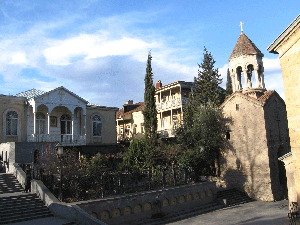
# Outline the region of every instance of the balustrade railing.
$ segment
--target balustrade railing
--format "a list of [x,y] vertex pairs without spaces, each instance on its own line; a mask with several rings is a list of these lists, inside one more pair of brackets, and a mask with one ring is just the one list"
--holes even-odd
[[168,101],[165,101],[160,103],[156,103],[156,107],[158,111],[167,109],[175,107],[182,107],[180,106],[186,104],[187,100],[187,98],[183,97],[181,98],[174,98]]
[[33,134],[29,136],[28,137],[27,141],[30,142],[58,142],[62,144],[86,144],[86,136],[84,135],[73,135],[73,137],[72,138],[72,134]]

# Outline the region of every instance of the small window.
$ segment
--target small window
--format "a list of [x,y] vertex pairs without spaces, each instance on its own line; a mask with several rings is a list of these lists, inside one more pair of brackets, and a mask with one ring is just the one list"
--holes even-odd
[[236,111],[239,111],[239,104],[236,104]]
[[135,123],[133,126],[133,134],[136,134],[137,132],[137,125]]
[[230,131],[228,131],[230,130],[226,131],[226,139],[229,140],[230,140]]
[[141,133],[144,133],[144,123],[141,123]]
[[127,125],[126,128],[125,133],[126,131],[126,135],[129,135],[130,133],[130,125]]

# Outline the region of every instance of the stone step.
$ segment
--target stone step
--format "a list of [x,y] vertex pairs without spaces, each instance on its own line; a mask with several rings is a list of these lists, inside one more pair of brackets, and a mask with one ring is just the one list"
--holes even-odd
[[223,199],[226,199],[227,206],[232,206],[242,204],[249,202],[254,201],[253,199],[249,197],[246,193],[239,191],[241,190],[234,189],[231,189],[227,190],[219,191],[217,194],[217,199],[219,199],[219,201],[223,201]]
[[44,205],[43,201],[39,199],[37,195],[33,193],[22,193],[23,189],[16,179],[13,174],[0,174],[0,224],[4,224],[20,222],[30,220],[38,219],[48,217],[52,217],[53,215],[48,208]]
[[37,214],[33,215],[27,215],[20,217],[11,218],[10,216],[10,218],[6,218],[0,221],[0,224],[4,224],[20,222],[25,221],[38,219],[48,217],[53,217],[53,215]]
[[2,173],[4,174],[0,174],[0,194],[9,193],[19,192],[24,191],[23,187],[21,185],[13,174],[9,174]]

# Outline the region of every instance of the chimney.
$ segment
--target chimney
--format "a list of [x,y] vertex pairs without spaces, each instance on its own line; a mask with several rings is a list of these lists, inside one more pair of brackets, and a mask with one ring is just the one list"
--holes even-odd
[[156,83],[156,89],[157,89],[161,87],[162,87],[161,79],[160,81],[159,79]]
[[126,102],[127,105],[132,105],[133,104],[133,100],[129,100],[127,101]]

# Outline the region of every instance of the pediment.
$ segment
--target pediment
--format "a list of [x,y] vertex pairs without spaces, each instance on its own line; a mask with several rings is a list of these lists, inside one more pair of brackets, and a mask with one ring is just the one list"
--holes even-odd
[[34,99],[35,102],[41,104],[48,104],[67,105],[76,105],[80,106],[87,105],[88,102],[74,93],[63,87],[59,87],[51,91],[45,93],[35,98]]

